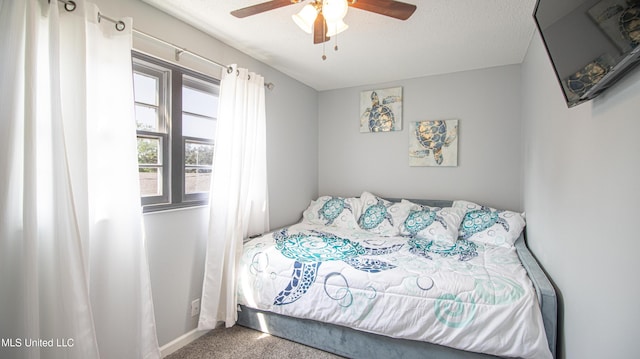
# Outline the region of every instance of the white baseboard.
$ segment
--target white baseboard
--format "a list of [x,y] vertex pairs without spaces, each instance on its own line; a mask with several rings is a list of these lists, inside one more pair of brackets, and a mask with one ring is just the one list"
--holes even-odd
[[209,330],[199,330],[195,329],[190,331],[168,343],[164,345],[160,348],[161,353],[161,357],[164,358],[190,343],[209,332]]

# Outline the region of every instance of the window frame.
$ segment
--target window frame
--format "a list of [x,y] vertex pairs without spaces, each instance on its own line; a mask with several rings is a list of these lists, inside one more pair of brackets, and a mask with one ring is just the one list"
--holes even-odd
[[[153,166],[143,165],[142,168],[162,168],[160,191],[161,189],[161,194],[157,196],[141,196],[141,203],[143,207],[167,203],[170,201],[169,192],[171,184],[169,175],[170,147],[169,131],[170,125],[170,120],[169,115],[171,104],[170,88],[168,84],[171,80],[171,71],[145,59],[139,59],[143,61],[132,61],[133,72],[135,72],[157,79],[158,83],[157,113],[158,117],[158,131],[142,130],[136,129],[137,138],[159,139],[160,143],[158,156],[161,158],[160,164]],[[134,105],[150,106],[149,104],[136,102],[134,97]],[[138,162],[138,168],[142,167]]]
[[[164,116],[165,133],[141,130],[136,130],[136,138],[160,138],[162,153],[161,165],[164,169],[162,177],[162,195],[141,197],[143,212],[151,212],[205,205],[209,203],[209,192],[186,193],[185,173],[186,175],[185,146],[187,141],[210,144],[214,146],[215,152],[215,141],[211,139],[189,136],[183,136],[182,131],[183,125],[182,92],[185,82],[190,87],[219,96],[220,81],[212,77],[200,73],[136,51],[132,51],[132,72],[139,72],[148,75],[147,71],[164,73],[165,80],[160,82],[166,91],[160,90],[160,97],[165,96],[164,108],[158,111],[160,116]],[[201,86],[195,86],[201,81]],[[217,121],[216,117],[211,118]],[[183,77],[187,77],[186,82]]]

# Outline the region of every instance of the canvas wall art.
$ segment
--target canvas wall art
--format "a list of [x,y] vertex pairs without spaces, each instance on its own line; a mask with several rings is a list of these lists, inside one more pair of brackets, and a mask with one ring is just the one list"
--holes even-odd
[[412,122],[409,127],[409,166],[457,166],[458,150],[458,119],[452,119],[450,120],[437,120]]
[[393,87],[395,88],[379,89],[360,92],[360,132],[379,132],[398,131],[402,129],[402,87]]

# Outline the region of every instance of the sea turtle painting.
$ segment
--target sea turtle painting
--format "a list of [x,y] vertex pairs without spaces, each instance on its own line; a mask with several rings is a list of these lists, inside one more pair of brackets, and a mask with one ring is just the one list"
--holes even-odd
[[[452,145],[457,138],[457,120],[436,120],[432,121],[427,121],[415,122],[413,131],[411,131],[413,143],[410,155],[416,158],[425,159],[432,155],[436,165],[446,165],[453,166],[457,165],[457,148]],[[448,161],[445,161],[444,148],[451,146],[452,155]],[[413,165],[422,165],[417,163]]]
[[294,260],[291,282],[275,298],[274,305],[283,305],[295,302],[307,292],[316,279],[319,267],[324,261],[341,261],[358,270],[370,273],[375,273],[395,268],[396,266],[387,262],[370,257],[399,251],[404,244],[397,244],[386,247],[376,248],[367,248],[358,243],[329,233],[313,230],[306,233],[298,233],[290,234],[286,228],[272,234],[276,242],[276,247],[283,256]]
[[338,216],[346,209],[352,212],[353,211],[351,205],[347,203],[345,199],[340,197],[331,197],[318,211],[318,215],[326,221],[325,225],[331,225]]
[[[365,92],[361,97],[361,132],[383,132],[401,130],[401,88],[394,88],[385,90],[375,90],[371,92],[366,101],[370,101],[370,107],[365,107],[368,105],[363,105]],[[398,106],[391,106],[395,104]]]
[[459,237],[463,239],[468,239],[476,233],[482,232],[486,229],[491,227],[496,224],[501,225],[507,232],[509,229],[509,225],[506,220],[505,220],[499,216],[500,211],[495,211],[483,206],[481,209],[473,210],[466,213],[459,228]]
[[393,225],[393,219],[391,215],[387,209],[392,203],[385,204],[383,200],[377,197],[377,203],[368,207],[363,214],[359,217],[358,221],[359,227],[366,230],[370,230],[377,227],[387,219],[392,227]]

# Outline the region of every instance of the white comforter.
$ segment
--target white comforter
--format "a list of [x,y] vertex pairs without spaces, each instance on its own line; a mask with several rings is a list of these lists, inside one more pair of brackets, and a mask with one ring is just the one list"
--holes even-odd
[[239,303],[254,308],[290,316],[332,323],[386,336],[430,342],[459,349],[509,357],[536,358],[551,358],[535,291],[513,248],[491,246],[458,239],[456,247],[442,248],[428,242],[400,237],[378,237],[368,232],[318,225],[298,224],[252,240],[245,244],[240,269],[238,297]]

